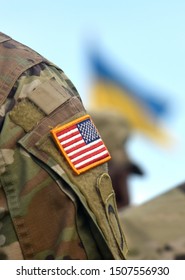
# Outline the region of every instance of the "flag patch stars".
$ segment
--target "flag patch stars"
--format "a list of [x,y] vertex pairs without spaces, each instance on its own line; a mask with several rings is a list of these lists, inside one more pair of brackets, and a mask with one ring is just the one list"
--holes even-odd
[[69,164],[76,174],[80,174],[98,165],[108,161],[111,157],[98,132],[96,128],[89,115],[84,116],[64,125],[60,127],[55,128],[50,131],[58,147],[64,156],[67,160]]

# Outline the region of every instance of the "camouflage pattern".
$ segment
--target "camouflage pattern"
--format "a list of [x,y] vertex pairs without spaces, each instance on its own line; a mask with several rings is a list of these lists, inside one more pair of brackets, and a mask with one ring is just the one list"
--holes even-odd
[[127,257],[127,259],[138,259],[145,260],[149,259],[164,260],[176,260],[185,259],[185,227],[184,223],[185,209],[185,184],[183,184],[178,187],[172,189],[141,205],[128,207],[119,213],[123,228],[126,234],[129,250]]
[[[86,114],[84,107],[77,91],[71,82],[59,68],[41,57],[41,61],[36,61],[34,55],[32,60],[30,49],[12,40],[5,43],[1,43],[0,76],[2,72],[7,74],[6,80],[10,79],[11,87],[9,92],[3,91],[4,78],[0,78],[0,95],[3,97],[5,93],[7,98],[1,98],[0,117],[1,130],[0,139],[0,259],[107,259],[124,259],[127,251],[127,247],[118,216],[114,193],[106,164],[101,165],[78,176],[74,175],[64,158],[58,151],[49,133],[52,128],[70,121]],[[53,86],[53,98],[57,95],[68,96],[67,100],[48,114],[30,100],[30,96],[34,90],[41,89],[45,97],[42,103],[50,107],[47,101],[48,97],[48,86]],[[13,68],[22,61],[29,52],[29,61],[35,64],[22,70],[23,74],[12,84],[13,75],[8,76],[9,72],[14,73]],[[2,64],[6,67],[5,61],[8,56],[4,56],[10,49],[14,49],[16,60],[15,59],[10,72],[2,68]],[[25,50],[23,57],[16,57],[19,46]]]

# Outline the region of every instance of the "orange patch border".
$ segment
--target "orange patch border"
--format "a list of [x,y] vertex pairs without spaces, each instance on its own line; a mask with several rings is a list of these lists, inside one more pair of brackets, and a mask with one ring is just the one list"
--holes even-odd
[[76,169],[61,144],[56,135],[57,133],[71,126],[87,119],[90,119],[94,125],[96,127],[90,116],[90,115],[87,114],[68,123],[60,126],[58,126],[52,129],[50,132],[51,133],[54,140],[57,145],[57,146],[62,153],[72,169],[77,175],[79,175],[84,172],[93,168],[94,167],[104,163],[110,160],[111,158],[110,154],[105,144],[102,139],[100,134],[99,134],[101,139],[109,154],[106,158],[97,161],[97,162],[90,164],[86,167],[80,169]]

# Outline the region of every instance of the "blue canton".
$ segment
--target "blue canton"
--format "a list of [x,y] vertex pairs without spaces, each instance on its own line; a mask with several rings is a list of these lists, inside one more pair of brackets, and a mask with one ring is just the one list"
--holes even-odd
[[85,120],[77,124],[76,124],[81,135],[86,144],[88,144],[92,142],[98,140],[96,139],[100,139],[100,137],[97,131],[95,126],[94,125],[91,121],[92,120],[88,119],[86,120]]

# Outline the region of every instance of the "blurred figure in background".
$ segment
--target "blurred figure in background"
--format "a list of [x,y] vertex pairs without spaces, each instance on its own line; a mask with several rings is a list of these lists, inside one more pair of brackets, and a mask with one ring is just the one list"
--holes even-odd
[[95,110],[90,112],[91,116],[101,135],[111,155],[111,159],[108,164],[109,171],[112,181],[116,196],[116,200],[117,204],[119,210],[124,207],[129,205],[130,203],[129,183],[128,183],[130,175],[143,175],[142,169],[130,159],[127,150],[126,145],[128,141],[131,136],[131,130],[127,121],[119,114],[115,112],[106,110],[98,111],[100,110]]

